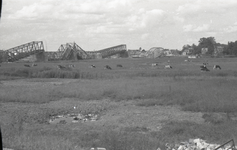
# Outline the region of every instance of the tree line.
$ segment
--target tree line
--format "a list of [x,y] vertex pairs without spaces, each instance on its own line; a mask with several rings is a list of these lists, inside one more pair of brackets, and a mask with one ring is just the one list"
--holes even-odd
[[215,53],[215,49],[216,51],[218,47],[222,47],[223,49],[222,54],[225,55],[233,55],[237,56],[237,41],[233,42],[228,42],[228,44],[225,44],[217,43],[214,37],[202,37],[204,38],[200,38],[199,42],[198,40],[198,45],[193,44],[191,45],[184,45],[182,49],[182,52],[188,49],[189,51],[189,55],[197,55],[201,54],[203,49],[206,48],[207,50],[205,54],[206,55],[214,55]]

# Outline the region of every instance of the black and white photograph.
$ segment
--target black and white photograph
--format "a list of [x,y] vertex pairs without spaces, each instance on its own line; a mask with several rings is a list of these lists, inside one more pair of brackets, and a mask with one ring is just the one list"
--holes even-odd
[[237,0],[67,0],[0,0],[0,150],[237,150],[237,85]]

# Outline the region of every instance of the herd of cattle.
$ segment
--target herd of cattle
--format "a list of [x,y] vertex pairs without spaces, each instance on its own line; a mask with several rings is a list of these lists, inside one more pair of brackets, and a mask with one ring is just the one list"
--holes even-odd
[[[62,69],[73,68],[76,66],[72,64],[70,64],[65,66],[59,65],[57,67],[58,69]],[[201,71],[211,71],[207,68],[207,64],[209,63],[202,63],[204,64],[200,66]],[[221,70],[221,69],[220,65],[214,65],[213,68],[213,70],[217,69]],[[164,65],[164,68],[167,69],[171,69],[174,68],[170,65]],[[104,66],[104,69],[112,70],[112,69],[109,65],[105,65],[107,66]],[[155,67],[159,66],[158,63],[151,63],[152,68],[153,67]],[[121,64],[117,64],[116,67],[123,67]],[[96,67],[95,65],[91,65],[90,68],[96,68]]]
[[[64,65],[57,65],[57,68],[61,70],[65,70],[74,68],[76,66],[73,64],[68,64]],[[163,66],[164,69],[170,69],[174,68],[170,65],[170,60],[168,60],[168,64],[164,65],[159,65],[159,63],[151,63],[151,67],[154,67]],[[204,72],[205,71],[209,71],[211,70],[207,68],[208,63],[202,63],[204,64],[200,66],[200,70]],[[25,67],[32,67],[37,66],[37,64],[33,63],[31,64],[24,64]],[[221,70],[221,69],[220,65],[214,65],[213,68],[213,70],[217,70],[215,69]],[[105,64],[104,69],[111,70],[112,70],[112,67],[108,66],[110,65],[106,65]],[[117,64],[116,66],[117,68],[121,68],[124,67],[120,64]],[[95,65],[91,65],[88,67],[92,68],[96,68],[96,66]],[[185,62],[189,62],[189,60],[184,60]],[[0,66],[1,68],[1,64]]]
[[[61,65],[57,65],[57,68],[60,69],[66,69],[73,68],[76,66],[74,64],[71,64],[63,66]],[[104,66],[104,69],[112,70],[112,69],[109,65],[105,65],[107,66]],[[94,65],[90,65],[90,68],[96,68],[96,66]],[[120,64],[117,64],[116,68],[117,67],[124,67]]]
[[[73,64],[69,64],[65,65],[57,65],[57,68],[61,70],[66,69],[74,68],[76,66]],[[204,64],[200,66],[201,71],[210,71],[207,67],[208,63],[202,63]],[[221,69],[220,65],[214,65],[213,68],[213,70],[217,69],[221,70]],[[33,63],[32,65],[26,64],[23,65],[26,67],[37,66],[37,64]],[[170,65],[164,65],[164,68],[167,69],[171,69],[174,68]],[[106,65],[105,64],[104,69],[112,70],[112,68],[108,65]],[[153,67],[155,67],[159,66],[158,63],[151,63],[152,68]],[[122,68],[123,66],[121,64],[117,64],[116,67],[118,67]],[[90,65],[90,68],[96,68],[96,66],[94,65]]]
[[[201,71],[210,71],[207,67],[208,63],[202,63],[204,64],[200,66]],[[213,70],[217,70],[215,69],[221,70],[221,69],[220,65],[214,65],[213,68]],[[165,65],[164,68],[167,69],[171,69],[174,68],[170,65]],[[152,63],[151,66],[153,67],[157,67],[158,65],[158,63]],[[186,62],[188,61],[186,60],[185,60]],[[170,62],[169,60],[168,63]]]
[[[203,65],[201,67],[200,65],[201,71],[211,71],[206,67],[207,63],[203,63]],[[217,69],[221,70],[221,67],[218,65],[214,65],[213,68],[213,70]]]

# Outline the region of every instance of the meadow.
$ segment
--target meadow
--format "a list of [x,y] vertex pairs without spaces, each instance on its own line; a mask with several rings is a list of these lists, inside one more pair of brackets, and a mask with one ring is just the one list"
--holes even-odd
[[[12,148],[16,150],[56,150],[60,149],[81,150],[85,150],[89,149],[93,146],[104,147],[110,150],[155,150],[159,147],[163,149],[166,142],[173,144],[193,138],[201,138],[209,142],[221,144],[231,139],[237,140],[237,129],[236,125],[237,115],[237,103],[236,99],[237,95],[237,70],[236,66],[237,62],[236,58],[206,58],[190,59],[190,61],[185,61],[187,57],[164,57],[155,59],[139,58],[128,58],[93,60],[70,61],[38,62],[37,66],[25,67],[26,62],[6,63],[1,63],[0,72],[0,124],[2,128],[4,147]],[[48,121],[51,116],[65,114],[69,113],[96,114],[101,117],[96,122],[91,122],[51,125]],[[200,67],[204,62],[208,63],[209,72],[201,72]],[[57,65],[66,66],[70,64],[74,64],[75,68],[58,69]],[[222,70],[212,70],[213,65],[217,64],[221,66]],[[166,64],[172,65],[173,69],[163,69]],[[111,70],[104,69],[105,64],[111,66]],[[152,67],[151,63],[158,63],[158,66]],[[90,68],[93,64],[97,68]],[[120,64],[124,67],[115,67]]]

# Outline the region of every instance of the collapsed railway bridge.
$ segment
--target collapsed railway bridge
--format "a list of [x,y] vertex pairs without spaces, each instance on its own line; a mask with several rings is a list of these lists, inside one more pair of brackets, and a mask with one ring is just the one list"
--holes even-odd
[[35,41],[28,43],[15,47],[9,49],[3,52],[3,56],[2,60],[4,61],[11,62],[17,61],[25,58],[25,59],[30,56],[32,56],[32,57],[28,59],[37,60],[41,60],[41,61],[45,59],[44,54],[44,46],[42,41]]
[[74,42],[72,43],[61,44],[57,51],[45,51],[44,46],[42,41],[34,41],[12,48],[11,48],[5,51],[1,51],[0,63],[2,61],[8,62],[21,61],[19,60],[26,61],[35,61],[56,60],[71,60],[92,59],[113,58],[124,57],[128,57],[127,49],[125,44],[123,44],[111,47],[96,51],[86,51],[84,50]]
[[88,54],[79,46],[74,42],[75,43],[68,43],[60,45],[60,46],[57,51],[53,52],[46,52],[47,56],[48,56],[48,60],[75,60],[86,59],[90,58]]
[[100,57],[103,58],[108,58],[112,56],[117,57],[128,57],[127,53],[127,49],[125,44],[121,44],[121,45],[111,47],[96,51],[90,52],[89,51],[90,55],[97,54],[97,57],[100,53]]
[[84,50],[74,42],[75,43],[69,43],[63,44],[59,47],[57,51],[53,52],[46,52],[47,56],[48,56],[48,60],[73,60],[90,59],[97,59],[108,58],[112,56],[117,57],[126,57],[127,52],[126,45],[124,44],[96,51],[86,51]]

